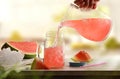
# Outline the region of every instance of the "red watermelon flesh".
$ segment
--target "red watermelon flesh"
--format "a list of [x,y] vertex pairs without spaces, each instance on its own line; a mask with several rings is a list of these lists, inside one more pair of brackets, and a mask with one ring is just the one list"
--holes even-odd
[[72,59],[72,60],[82,62],[88,62],[92,59],[90,55],[86,52],[85,51],[81,51],[77,53]]
[[37,43],[35,42],[18,42],[10,41],[12,42],[7,42],[8,45],[17,50],[21,51],[26,54],[27,53],[32,54],[36,52],[37,47]]
[[35,58],[31,66],[31,69],[49,69],[39,58]]
[[37,43],[32,41],[32,42],[29,41],[25,42],[27,41],[21,42],[9,41],[11,42],[8,42],[4,43],[2,47],[1,48],[1,49],[10,48],[12,52],[13,51],[20,51],[25,54],[24,59],[30,59],[35,57],[36,55]]

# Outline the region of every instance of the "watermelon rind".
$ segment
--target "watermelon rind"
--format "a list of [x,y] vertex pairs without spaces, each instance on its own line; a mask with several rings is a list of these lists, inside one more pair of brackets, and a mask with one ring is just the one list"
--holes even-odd
[[25,54],[24,59],[30,59],[36,57],[36,54]]
[[10,48],[11,51],[17,51],[17,52],[19,51],[15,48],[11,46],[7,43],[7,42],[3,44],[1,48],[1,50],[8,48]]
[[89,59],[85,61],[83,61],[79,59],[76,57],[72,57],[71,60],[75,62],[87,62],[88,63],[92,61],[94,59]]
[[[7,42],[3,44],[1,48],[1,50],[8,48],[10,48],[11,51],[17,51],[18,53],[19,50],[8,44],[10,43]],[[33,54],[29,53],[26,53],[28,54],[24,54],[24,58],[22,59],[31,59],[35,57],[36,57],[36,53],[31,53]]]
[[34,58],[34,59],[31,66],[31,70],[35,70],[38,69],[36,70],[43,69],[50,69],[38,58]]
[[74,57],[71,58],[71,60],[75,61],[73,62],[78,62],[78,60]]
[[31,70],[34,69],[35,69],[35,65],[37,61],[36,58],[35,58],[32,63],[31,66]]

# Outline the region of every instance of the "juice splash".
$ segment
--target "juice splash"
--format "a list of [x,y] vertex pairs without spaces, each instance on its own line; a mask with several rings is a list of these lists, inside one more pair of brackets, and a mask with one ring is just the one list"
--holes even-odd
[[101,41],[105,39],[110,30],[111,24],[111,23],[110,19],[100,18],[89,18],[89,19],[75,20],[70,20],[62,22],[61,24],[62,28],[64,26],[71,27],[75,29],[79,32],[79,34],[88,39],[94,41]]
[[56,68],[54,69],[58,68],[62,68],[64,66],[64,62],[63,53],[62,47],[58,46],[53,47],[45,48],[44,61],[44,63],[47,67],[52,68]]

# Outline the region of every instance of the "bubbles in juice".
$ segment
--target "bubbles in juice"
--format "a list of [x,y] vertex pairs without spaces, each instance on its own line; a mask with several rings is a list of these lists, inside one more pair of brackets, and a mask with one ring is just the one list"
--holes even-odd
[[57,46],[53,47],[45,48],[44,60],[44,64],[50,68],[62,68],[64,65],[63,52],[62,47],[60,46]]

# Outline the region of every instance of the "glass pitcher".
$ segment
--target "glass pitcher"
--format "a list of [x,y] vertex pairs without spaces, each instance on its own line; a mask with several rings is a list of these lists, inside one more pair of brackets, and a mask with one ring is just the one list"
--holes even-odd
[[61,27],[69,27],[75,29],[80,35],[89,40],[97,42],[105,40],[110,31],[111,25],[111,20],[109,16],[105,13],[102,10],[101,12],[99,5],[95,10],[91,10],[85,11],[75,7],[74,6],[72,3],[70,7],[69,6],[67,13],[66,11],[66,15],[64,15],[64,17],[61,23],[60,22]]
[[[76,43],[80,42],[81,43],[84,41],[81,41],[81,37],[84,37],[83,40],[84,38],[88,40],[90,40],[88,41],[93,43],[91,44],[95,44],[93,42],[97,43],[105,40],[110,32],[112,24],[111,21],[112,23],[110,16],[102,10],[100,9],[103,7],[99,6],[96,9],[92,10],[87,10],[89,11],[78,9],[80,8],[76,8],[72,3],[68,8],[65,14],[62,19],[61,23],[60,24],[60,28],[62,29],[63,33],[63,37],[66,38],[66,37],[63,30],[66,28],[71,28],[75,30],[77,30],[75,31],[79,34],[75,34],[75,37],[72,36],[71,33],[66,36],[72,37],[70,38],[74,40],[74,42],[78,41],[76,40],[76,35],[78,38],[77,39],[80,40]],[[65,50],[65,55],[66,61],[65,59],[67,66],[68,64],[68,62],[72,60],[70,58],[74,56],[77,52],[70,49],[69,49],[71,46],[70,47],[65,45],[64,47],[66,47]],[[69,42],[69,40],[66,41]],[[81,36],[79,37],[77,36]],[[85,41],[86,44],[86,40]],[[90,44],[89,42],[88,44]],[[82,50],[84,50],[83,48]]]

